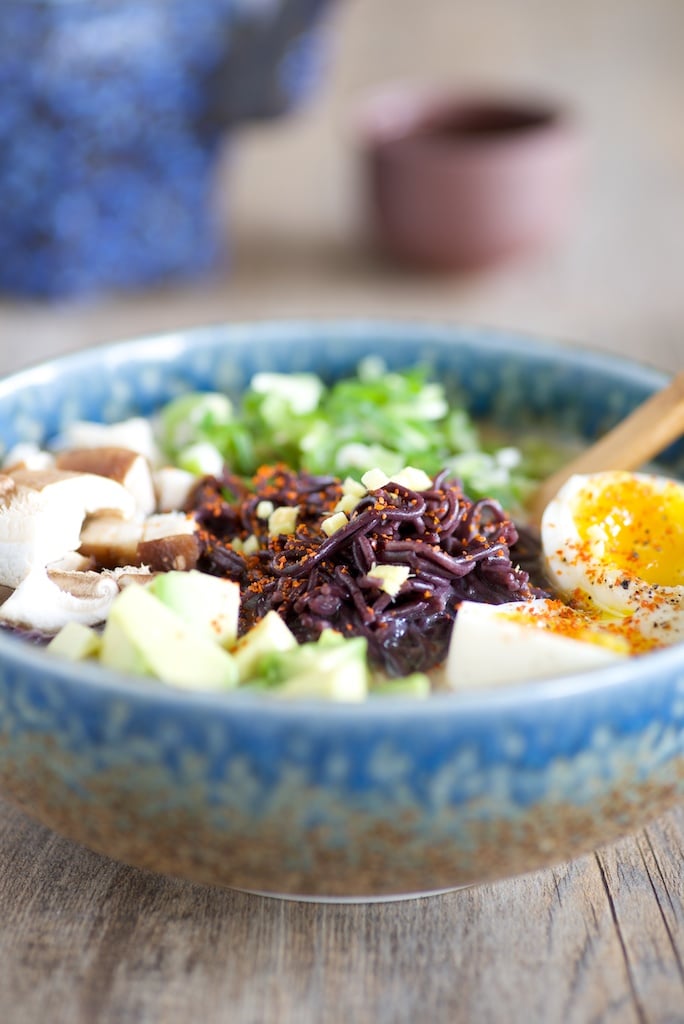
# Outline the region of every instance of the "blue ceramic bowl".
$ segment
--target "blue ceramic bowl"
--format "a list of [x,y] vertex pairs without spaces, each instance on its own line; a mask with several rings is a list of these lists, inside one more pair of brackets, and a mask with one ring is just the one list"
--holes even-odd
[[[212,884],[311,897],[381,897],[436,890],[523,872],[577,855],[642,825],[678,800],[684,790],[684,648],[680,646],[597,672],[490,692],[435,696],[425,701],[377,697],[358,707],[314,702],[287,703],[243,693],[222,697],[181,692],[107,672],[92,664],[66,664],[12,637],[0,636],[0,790],[36,819],[88,847],[135,865]],[[215,327],[94,349],[11,377],[0,384],[0,436],[7,446],[23,439],[42,441],[75,417],[114,419],[150,411],[185,388],[241,388],[255,370],[316,370],[329,377],[353,371],[361,356],[377,352],[392,368],[427,361],[467,397],[474,411],[505,423],[551,416],[563,429],[594,437],[664,382],[664,375],[615,358],[500,333],[426,326],[346,322]],[[669,451],[663,462],[670,470],[682,471],[682,448]]]

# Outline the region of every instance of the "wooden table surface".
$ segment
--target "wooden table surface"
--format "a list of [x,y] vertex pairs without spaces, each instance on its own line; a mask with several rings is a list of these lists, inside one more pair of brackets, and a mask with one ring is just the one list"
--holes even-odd
[[[413,317],[507,326],[628,355],[672,372],[684,366],[684,121],[682,117],[684,6],[677,0],[622,0],[600,5],[584,0],[556,9],[544,0],[496,0],[470,5],[434,0],[418,6],[410,0],[346,0],[332,20],[332,65],[321,93],[303,112],[278,124],[248,129],[226,157],[221,193],[233,250],[232,263],[204,282],[137,294],[58,303],[0,301],[0,374],[56,354],[126,336],[208,322],[287,315]],[[684,1022],[684,808],[607,849],[538,874],[416,901],[359,905],[322,905],[279,901],[199,887],[122,866],[69,843],[0,801],[0,1023],[5,1024],[184,1022],[271,1024],[422,1022]],[[574,103],[586,128],[587,170],[574,224],[560,244],[539,257],[477,277],[440,279],[402,274],[376,260],[365,243],[360,193],[363,176],[354,143],[354,118],[366,94],[381,82],[397,78],[545,89]]]

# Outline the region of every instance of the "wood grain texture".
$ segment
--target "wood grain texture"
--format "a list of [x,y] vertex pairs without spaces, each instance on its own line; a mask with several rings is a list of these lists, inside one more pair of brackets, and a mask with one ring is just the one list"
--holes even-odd
[[391,1024],[525,1021],[531,1024],[628,1024],[633,1021],[672,1024],[684,1020],[684,886],[684,809],[672,813],[636,836],[575,862],[529,876],[425,899],[382,904],[326,905],[275,900],[197,886],[122,866],[57,837],[6,804],[0,803],[0,1014],[2,1024],[93,1024],[183,1024],[190,1020],[244,1024],[338,1024]]

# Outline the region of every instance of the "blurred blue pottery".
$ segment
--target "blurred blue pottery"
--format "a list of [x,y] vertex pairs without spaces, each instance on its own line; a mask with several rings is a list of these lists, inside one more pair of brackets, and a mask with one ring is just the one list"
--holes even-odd
[[329,0],[3,0],[0,9],[0,290],[26,294],[55,295],[133,286],[199,274],[216,264],[222,246],[214,208],[215,174],[226,136],[240,122],[283,114],[312,90],[321,62],[321,21]]

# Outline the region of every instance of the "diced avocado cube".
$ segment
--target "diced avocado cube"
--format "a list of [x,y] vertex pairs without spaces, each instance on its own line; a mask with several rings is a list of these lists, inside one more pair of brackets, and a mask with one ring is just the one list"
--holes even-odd
[[112,605],[103,635],[101,661],[109,667],[121,671],[153,675],[170,685],[189,690],[227,690],[237,685],[238,675],[236,663],[230,654],[201,630],[186,623],[179,615],[164,604],[146,587],[131,584],[117,596]]
[[100,634],[93,629],[79,622],[72,621],[65,624],[47,645],[47,650],[51,653],[76,661],[96,657],[99,652],[101,644]]
[[430,695],[431,689],[429,677],[425,673],[417,672],[406,676],[394,678],[385,678],[375,681],[371,687],[371,694],[382,696],[405,696],[419,698],[425,698]]
[[[113,604],[102,635],[99,659],[103,665],[125,674],[130,674],[150,676],[155,674],[143,652],[130,635],[125,624],[119,621],[116,610],[116,605],[121,597],[117,597]],[[135,585],[131,585],[129,589],[133,590]]]
[[158,574],[149,585],[148,590],[165,605],[179,615],[186,623],[222,645],[229,648],[237,639],[240,598],[240,589],[238,583],[195,570],[185,571],[171,571]]
[[275,652],[261,661],[262,683],[280,698],[301,698],[305,697],[353,702],[365,699],[368,691],[367,644],[363,637],[345,639],[331,630],[326,630],[317,642],[304,644],[283,652]]
[[277,652],[283,652],[296,647],[297,642],[293,634],[282,618],[274,611],[270,611],[239,640],[233,652],[233,656],[237,666],[240,680],[246,681],[253,677],[258,670],[260,661],[267,655]]

